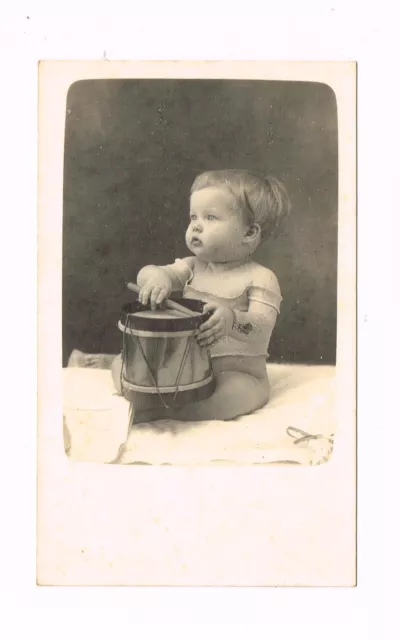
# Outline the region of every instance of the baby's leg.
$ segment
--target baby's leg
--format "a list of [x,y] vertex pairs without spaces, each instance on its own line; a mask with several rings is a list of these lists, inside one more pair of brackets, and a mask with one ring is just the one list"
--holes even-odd
[[116,356],[108,354],[90,354],[82,352],[76,349],[74,349],[69,359],[68,363],[68,367],[96,368],[105,369],[110,369],[113,361]]
[[267,404],[269,397],[269,386],[267,377],[261,379],[245,373],[233,371],[226,371],[218,374],[216,378],[216,389],[211,397],[195,403],[189,403],[173,412],[173,418],[180,420],[191,421],[212,420],[229,420],[252,412]]
[[87,354],[75,349],[70,356],[68,363],[68,367],[85,367],[94,368],[111,369],[112,377],[117,393],[122,395],[121,382],[122,359],[121,355],[97,354]]
[[243,415],[248,414],[262,407],[269,401],[269,386],[267,377],[257,378],[245,373],[233,371],[220,372],[216,377],[216,389],[211,397],[197,402],[189,403],[181,407],[164,410],[157,410],[142,413],[138,415],[134,422],[156,420],[166,418],[190,422],[208,420],[230,420]]
[[[134,423],[151,421],[168,418],[185,421],[220,420],[229,420],[252,412],[267,404],[269,397],[269,385],[267,377],[256,377],[246,373],[234,371],[223,371],[216,374],[216,387],[214,393],[208,398],[200,401],[189,403],[180,407],[168,409],[158,408],[138,411],[133,419]],[[121,379],[122,357],[119,355],[114,358],[111,368],[113,380],[117,392],[121,395]]]

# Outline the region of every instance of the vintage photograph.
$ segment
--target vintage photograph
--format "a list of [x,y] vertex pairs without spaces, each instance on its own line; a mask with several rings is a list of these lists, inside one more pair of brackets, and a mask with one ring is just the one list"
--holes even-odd
[[355,219],[355,66],[349,63],[251,62],[48,62],[39,67],[39,284],[38,365],[39,387],[38,440],[37,580],[40,585],[231,586],[350,586],[355,584],[355,362]]
[[87,79],[71,84],[66,98],[64,151],[62,289],[63,403],[65,453],[73,460],[126,464],[326,464],[334,450],[338,229],[338,123],[336,95],[328,83],[296,81],[211,79]]

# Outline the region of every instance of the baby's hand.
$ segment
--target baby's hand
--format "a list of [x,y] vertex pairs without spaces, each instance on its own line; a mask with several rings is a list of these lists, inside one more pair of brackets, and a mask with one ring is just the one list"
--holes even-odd
[[200,327],[196,335],[199,345],[203,347],[208,347],[223,337],[227,335],[232,326],[233,318],[232,311],[227,307],[222,306],[215,303],[207,303],[203,309],[203,313],[213,311],[212,316],[204,323]]
[[161,304],[171,293],[172,289],[172,285],[167,275],[163,276],[160,274],[155,278],[151,278],[142,286],[138,297],[140,302],[144,305],[150,304],[152,310],[155,310],[157,305]]

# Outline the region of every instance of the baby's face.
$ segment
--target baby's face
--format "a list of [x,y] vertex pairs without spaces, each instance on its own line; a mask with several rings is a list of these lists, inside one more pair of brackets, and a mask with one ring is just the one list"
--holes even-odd
[[237,209],[237,204],[233,195],[226,189],[222,187],[208,187],[193,193],[190,200],[190,223],[186,233],[186,243],[191,252],[200,258],[212,262],[227,262],[240,260],[246,257],[248,253],[248,245],[244,240],[247,229],[241,214]]

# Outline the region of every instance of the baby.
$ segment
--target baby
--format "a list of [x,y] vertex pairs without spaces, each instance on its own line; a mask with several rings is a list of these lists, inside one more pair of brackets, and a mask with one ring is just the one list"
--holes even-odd
[[[209,348],[216,382],[215,392],[209,398],[170,409],[156,409],[141,415],[139,411],[133,421],[138,422],[169,417],[183,421],[228,420],[252,412],[266,404],[269,399],[269,386],[266,368],[269,341],[280,309],[281,297],[279,284],[273,272],[252,260],[252,256],[260,243],[272,234],[290,206],[285,189],[279,181],[271,177],[261,178],[242,170],[207,171],[196,178],[191,188],[189,225],[186,234],[186,243],[191,255],[166,266],[145,266],[138,274],[137,283],[140,287],[139,300],[154,309],[174,292],[182,292],[184,298],[195,298],[205,302],[204,313],[212,312],[211,317],[198,329],[197,338],[199,345]],[[117,390],[121,393],[120,383],[122,358],[118,355],[112,362],[112,375]]]

